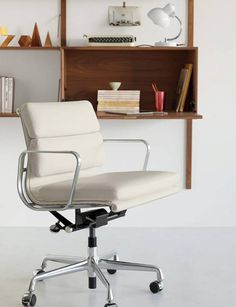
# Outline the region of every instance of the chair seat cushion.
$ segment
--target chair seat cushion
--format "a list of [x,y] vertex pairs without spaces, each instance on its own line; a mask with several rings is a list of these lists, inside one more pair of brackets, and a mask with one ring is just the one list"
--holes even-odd
[[[111,201],[113,205],[111,208],[113,212],[117,212],[162,198],[175,193],[179,191],[179,178],[176,173],[156,171],[133,171],[131,172],[115,172],[105,173],[87,177],[80,178],[77,187],[74,198],[75,202],[84,201],[94,201],[95,205],[97,201]],[[40,204],[57,204],[66,203],[69,197],[72,181],[72,179],[39,186],[31,189],[31,193],[35,201]]]

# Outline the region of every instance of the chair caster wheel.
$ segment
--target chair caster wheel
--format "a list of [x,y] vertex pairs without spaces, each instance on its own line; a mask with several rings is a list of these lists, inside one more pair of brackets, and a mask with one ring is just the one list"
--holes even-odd
[[149,287],[151,292],[153,293],[157,293],[163,290],[163,282],[153,281],[155,282],[150,283]]
[[29,293],[25,293],[22,298],[22,305],[25,306],[35,306],[36,304],[37,299],[35,294]]
[[106,307],[118,307],[116,303],[107,303],[103,306]]
[[118,270],[107,269],[107,272],[112,275],[116,273],[117,271]]
[[[118,270],[108,269],[107,268],[107,272],[111,275],[115,274],[117,271]],[[118,261],[119,259],[118,255],[116,254],[113,259],[114,261]]]

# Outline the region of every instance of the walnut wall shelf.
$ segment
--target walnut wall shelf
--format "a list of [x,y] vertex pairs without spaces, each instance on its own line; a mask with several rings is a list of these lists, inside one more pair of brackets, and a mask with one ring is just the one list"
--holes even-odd
[[[193,63],[193,74],[188,92],[185,110],[191,112],[197,110],[197,73],[198,49],[194,47],[176,47],[162,48],[154,47],[150,48],[142,47],[107,47],[97,48],[91,47],[71,48],[62,49],[62,64],[63,69],[62,96],[62,100],[80,100],[87,99],[93,103],[95,110],[97,106],[97,89],[109,89],[109,82],[112,80],[119,80],[122,84],[121,90],[141,90],[140,105],[140,111],[155,111],[154,97],[151,85],[155,81],[158,85],[158,87],[166,93],[165,111],[176,111],[176,90],[181,69],[188,63]],[[193,109],[192,102],[194,102],[194,110]]]
[[[141,90],[141,110],[154,110],[154,100],[153,93],[150,86],[152,82],[156,82],[163,91],[167,92],[165,109],[169,114],[164,116],[156,115],[150,115],[128,116],[98,112],[98,119],[108,120],[185,120],[186,124],[185,161],[186,159],[186,188],[191,190],[192,160],[192,125],[194,120],[203,118],[198,113],[198,101],[197,97],[198,89],[198,49],[193,47],[194,19],[194,0],[188,0],[188,47],[182,47],[143,48],[133,47],[118,47],[120,48],[108,47],[67,47],[67,6],[71,2],[68,0],[60,0],[61,18],[60,17],[61,41],[61,47],[10,47],[0,48],[0,50],[19,51],[56,51],[61,53],[61,96],[63,101],[83,99],[91,100],[96,111],[96,97],[98,89],[108,89],[108,83],[112,80],[118,80],[122,82],[122,89],[134,89]],[[193,74],[191,80],[187,98],[185,112],[179,113],[175,113],[176,103],[176,89],[181,68],[187,63],[193,63]],[[11,114],[0,114],[0,118],[17,117],[16,113]]]

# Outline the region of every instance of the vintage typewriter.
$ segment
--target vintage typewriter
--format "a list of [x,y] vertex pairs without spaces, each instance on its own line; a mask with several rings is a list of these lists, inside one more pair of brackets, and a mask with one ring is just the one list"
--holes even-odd
[[135,37],[131,35],[119,35],[121,36],[104,35],[90,36],[84,35],[84,39],[85,37],[88,41],[88,45],[96,47],[94,46],[100,47],[105,46],[109,46],[113,47],[116,46],[133,47],[136,41],[136,37]]

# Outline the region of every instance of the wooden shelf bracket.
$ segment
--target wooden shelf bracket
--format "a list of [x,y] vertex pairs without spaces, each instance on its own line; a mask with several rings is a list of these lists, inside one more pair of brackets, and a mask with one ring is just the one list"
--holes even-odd
[[186,163],[186,189],[191,189],[192,185],[192,119],[188,119],[187,121],[186,119],[186,155],[185,159]]
[[66,25],[66,21],[67,17],[66,19],[67,9],[67,1],[65,0],[61,0],[61,16],[60,21],[61,25],[60,23],[61,37],[61,46],[64,47],[67,45],[67,40]]

